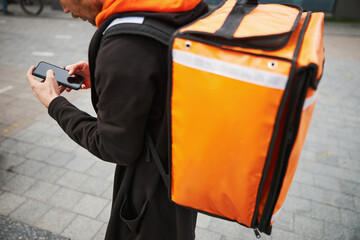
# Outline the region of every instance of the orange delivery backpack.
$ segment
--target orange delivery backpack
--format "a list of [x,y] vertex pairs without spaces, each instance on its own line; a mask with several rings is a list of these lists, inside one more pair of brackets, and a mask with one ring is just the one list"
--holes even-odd
[[169,70],[168,103],[169,131],[169,169],[164,168],[148,133],[147,141],[152,157],[156,162],[168,188],[171,201],[181,205],[209,215],[237,222],[254,230],[258,238],[261,232],[271,235],[271,227],[280,212],[295,173],[317,98],[316,90],[323,71],[324,56],[323,35],[324,14],[305,11],[300,7],[294,5],[272,4],[260,4],[256,1],[247,0],[226,0],[213,10],[190,24],[175,30],[163,23],[141,17],[129,17],[117,21],[124,24],[112,24],[110,34],[128,33],[141,34],[154,38],[169,46]]

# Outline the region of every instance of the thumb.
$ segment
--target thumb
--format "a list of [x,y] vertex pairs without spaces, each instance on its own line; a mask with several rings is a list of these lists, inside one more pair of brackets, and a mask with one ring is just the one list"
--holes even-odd
[[51,70],[48,70],[46,74],[46,78],[54,78],[55,76],[55,75],[54,71],[50,69]]
[[46,82],[47,80],[50,84],[55,85],[58,87],[58,84],[56,80],[54,71],[52,70],[48,70],[46,74]]

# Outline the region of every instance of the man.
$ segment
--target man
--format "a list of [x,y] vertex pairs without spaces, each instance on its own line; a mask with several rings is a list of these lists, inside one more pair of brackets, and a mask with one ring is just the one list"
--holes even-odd
[[71,11],[73,16],[86,20],[98,27],[89,46],[89,64],[81,62],[68,66],[69,74],[77,73],[86,77],[82,88],[91,88],[93,106],[97,114],[96,119],[81,111],[60,95],[65,88],[59,87],[52,71],[48,71],[44,82],[38,82],[32,75],[34,67],[29,68],[27,78],[36,96],[48,110],[49,113],[72,139],[98,157],[102,159],[116,164],[112,209],[105,239],[187,240],[195,238],[196,212],[176,205],[169,200],[167,191],[154,160],[150,159],[144,139],[147,132],[152,136],[159,155],[166,167],[168,153],[167,148],[166,90],[167,86],[167,47],[154,39],[143,36],[123,34],[109,37],[103,36],[103,32],[114,19],[126,16],[144,16],[165,21],[175,27],[181,26],[204,14],[208,9],[207,4],[197,0],[59,0],[66,14]]

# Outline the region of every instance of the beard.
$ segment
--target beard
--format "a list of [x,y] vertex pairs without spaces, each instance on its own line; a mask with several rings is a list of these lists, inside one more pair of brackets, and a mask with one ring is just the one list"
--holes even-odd
[[[102,4],[98,2],[95,3],[90,5],[83,4],[84,12],[85,14],[86,12],[86,16],[84,15],[81,17],[77,15],[76,15],[71,12],[73,18],[80,18],[84,21],[86,21],[86,20],[94,26],[96,26],[96,21],[95,21],[97,14],[101,12],[102,8]],[[78,4],[80,4],[82,0],[77,0],[78,2]]]

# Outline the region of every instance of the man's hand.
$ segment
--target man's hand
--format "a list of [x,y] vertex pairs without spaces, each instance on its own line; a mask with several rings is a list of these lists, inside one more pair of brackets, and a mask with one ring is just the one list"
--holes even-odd
[[[84,77],[84,79],[81,89],[84,89],[91,88],[90,78],[90,74],[89,67],[88,63],[84,62],[85,61],[81,61],[74,64],[66,66],[65,69],[69,71],[69,75],[78,74]],[[72,90],[70,88],[66,88],[66,89],[68,92]]]
[[45,107],[48,108],[52,100],[59,96],[66,88],[66,87],[61,86],[59,89],[59,86],[55,78],[55,74],[52,70],[48,70],[46,75],[46,79],[42,82],[37,81],[33,75],[32,74],[32,73],[36,66],[32,66],[28,71],[27,76],[26,76],[29,83],[34,92],[34,94]]

